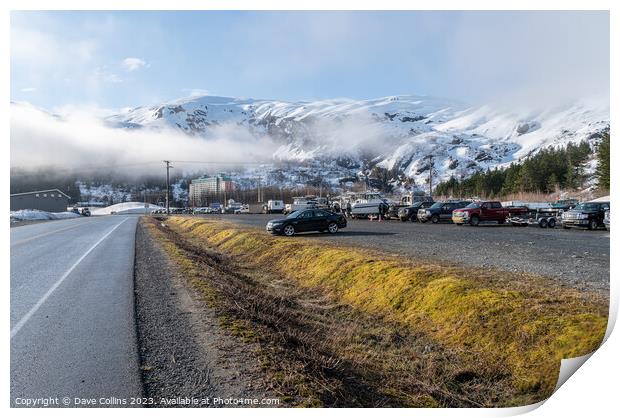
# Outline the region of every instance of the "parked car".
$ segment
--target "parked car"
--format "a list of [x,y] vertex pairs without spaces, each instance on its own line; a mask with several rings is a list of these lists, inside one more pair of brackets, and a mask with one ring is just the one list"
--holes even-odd
[[604,220],[605,229],[609,231],[610,231],[610,210],[606,210],[608,211],[605,211]]
[[82,216],[91,216],[91,210],[90,212],[89,208],[82,208],[81,213]]
[[417,215],[418,220],[423,223],[430,221],[435,224],[441,221],[452,221],[452,212],[457,209],[467,206],[470,202],[468,201],[442,201],[436,202],[428,208],[418,210]]
[[[403,196],[402,196],[398,202],[390,202],[389,205],[388,211],[386,215],[386,219],[400,219],[400,214],[401,209],[406,208],[410,208],[415,205],[419,203],[424,202],[428,205],[424,207],[429,207],[434,201],[432,197],[430,196],[414,194],[408,194]],[[417,208],[416,210],[416,220],[417,218]]]
[[604,225],[605,212],[610,210],[610,202],[586,202],[579,204],[572,209],[563,213],[562,216],[562,221],[563,227],[567,229],[573,227],[584,227],[593,230],[595,230]]
[[570,198],[568,199],[562,199],[558,200],[554,203],[550,204],[552,208],[564,211],[570,210],[579,204],[579,201],[576,199]]
[[74,206],[71,210],[71,212],[76,214],[80,215],[80,211],[79,208],[75,207]]
[[458,225],[469,224],[476,227],[481,222],[495,222],[502,224],[506,222],[507,218],[515,216],[525,216],[529,213],[529,209],[525,206],[511,207],[503,207],[499,201],[477,201],[471,203],[465,207],[454,211],[452,215],[452,222]]
[[285,208],[284,203],[282,200],[268,200],[266,204],[265,204],[263,208],[263,212],[267,214],[274,213],[280,213],[284,212]]
[[235,214],[245,214],[250,213],[249,205],[245,204],[239,208],[234,211]]
[[343,215],[334,213],[323,209],[307,209],[293,212],[286,217],[272,220],[267,223],[266,230],[274,234],[282,234],[288,236],[292,236],[297,233],[313,231],[335,233],[340,229],[346,227],[347,223],[346,219]]
[[414,222],[418,221],[418,211],[421,209],[426,209],[431,207],[435,202],[431,201],[424,201],[415,203],[410,206],[400,208],[398,212],[398,218],[403,222],[410,221]]

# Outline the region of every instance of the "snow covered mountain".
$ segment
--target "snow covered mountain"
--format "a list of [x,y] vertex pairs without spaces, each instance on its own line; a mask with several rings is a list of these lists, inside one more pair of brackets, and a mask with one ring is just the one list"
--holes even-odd
[[524,112],[506,111],[490,106],[472,107],[460,102],[424,96],[393,96],[369,100],[334,99],[311,102],[293,102],[203,96],[183,99],[150,107],[139,107],[105,119],[110,126],[127,129],[149,129],[174,128],[193,136],[209,137],[226,134],[231,127],[249,132],[253,137],[269,136],[278,145],[273,154],[274,162],[295,162],[297,166],[305,164],[338,173],[352,172],[357,173],[377,167],[384,168],[393,178],[405,176],[421,186],[428,176],[430,155],[433,159],[437,178],[465,177],[478,170],[516,161],[549,146],[562,146],[569,142],[589,141],[594,144],[609,127],[609,105],[585,101],[551,109]]

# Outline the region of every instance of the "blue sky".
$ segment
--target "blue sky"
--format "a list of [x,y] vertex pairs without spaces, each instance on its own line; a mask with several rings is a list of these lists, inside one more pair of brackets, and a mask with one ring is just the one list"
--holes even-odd
[[13,12],[11,18],[11,100],[26,101],[43,108],[88,107],[112,111],[203,93],[218,95],[288,100],[311,100],[336,97],[371,98],[396,94],[424,94],[448,97],[474,102],[504,95],[534,101],[552,98],[571,100],[589,94],[609,94],[609,15],[605,12],[181,12]]

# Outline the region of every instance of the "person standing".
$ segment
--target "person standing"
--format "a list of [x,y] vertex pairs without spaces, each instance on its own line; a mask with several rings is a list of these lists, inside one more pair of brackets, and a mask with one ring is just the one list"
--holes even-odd
[[378,221],[380,222],[385,216],[387,212],[388,207],[387,204],[383,203],[382,202],[379,206],[379,217]]

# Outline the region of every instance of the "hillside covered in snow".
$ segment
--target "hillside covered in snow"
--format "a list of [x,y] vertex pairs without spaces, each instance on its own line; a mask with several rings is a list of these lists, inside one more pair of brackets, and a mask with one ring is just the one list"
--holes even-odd
[[[424,96],[393,96],[369,100],[338,99],[309,102],[291,102],[204,96],[188,98],[148,107],[140,107],[106,118],[107,125],[122,129],[151,129],[174,128],[191,136],[209,138],[225,135],[231,128],[244,130],[253,138],[269,137],[276,144],[272,162],[289,163],[294,167],[307,166],[312,170],[323,170],[322,176],[346,176],[379,167],[393,177],[407,177],[420,186],[427,180],[429,168],[429,155],[433,158],[437,179],[466,177],[477,171],[520,160],[543,148],[587,141],[594,145],[609,128],[609,104],[585,101],[565,106],[525,112],[501,109],[489,105],[474,107],[459,102]],[[285,169],[284,177],[290,178],[290,172]]]

